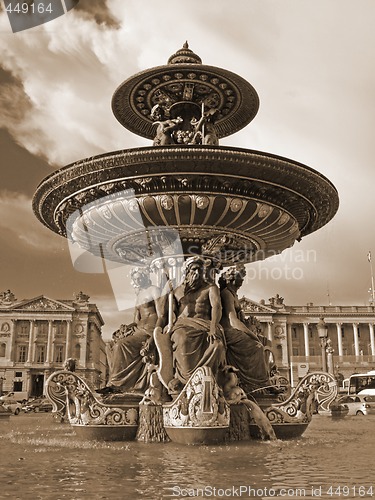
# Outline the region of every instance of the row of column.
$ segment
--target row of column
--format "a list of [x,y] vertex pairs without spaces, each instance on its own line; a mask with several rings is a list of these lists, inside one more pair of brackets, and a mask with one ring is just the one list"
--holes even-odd
[[[358,329],[360,323],[352,323],[353,327],[353,331],[354,347],[355,356],[360,356],[359,332]],[[309,339],[309,327],[310,323],[307,322],[303,323],[304,341],[305,356],[307,357],[310,356]],[[336,323],[337,337],[338,353],[339,357],[344,355],[343,349],[342,332],[342,327],[343,323]],[[370,343],[371,355],[375,357],[375,344],[374,323],[368,323],[369,327],[370,339]],[[267,324],[267,337],[272,343],[274,338],[273,331],[273,322],[269,321]],[[290,344],[291,349],[291,326],[293,325],[288,325],[290,332],[290,339],[288,339],[288,345]],[[316,325],[315,323],[311,323],[312,325]],[[362,322],[361,325],[365,325]],[[327,322],[327,327],[329,324]]]
[[[35,330],[35,326],[36,320],[30,320],[29,344],[28,349],[28,354],[27,363],[33,363],[35,359],[35,351],[36,343]],[[55,342],[53,328],[53,320],[48,320],[48,328],[47,345],[46,358],[45,362],[49,363],[53,361],[53,347]],[[66,320],[67,325],[66,334],[66,357],[70,357],[71,345],[71,328],[72,320]]]
[[[359,341],[358,328],[359,323],[353,323],[353,331],[354,347],[355,357],[360,355]],[[337,334],[338,350],[338,355],[343,357],[342,328],[342,323],[336,323]],[[309,323],[303,323],[304,333],[304,338],[305,356],[310,356],[309,347]],[[375,343],[374,328],[374,324],[370,323],[369,324],[371,355],[375,357]]]
[[[28,349],[27,363],[31,364],[35,361],[36,338],[36,329],[35,324],[38,320],[29,320],[30,324],[29,334]],[[55,338],[53,328],[53,324],[54,320],[48,320],[47,349],[45,362],[48,363],[53,362],[53,349],[55,342]],[[66,324],[67,324],[65,340],[65,358],[68,358],[72,356],[72,320],[65,320]],[[13,318],[12,323],[11,334],[12,342],[10,359],[14,359],[14,351],[16,339],[16,326],[17,320]],[[85,363],[84,361],[86,357],[86,338],[84,338],[84,342],[80,342],[80,363],[83,367]]]

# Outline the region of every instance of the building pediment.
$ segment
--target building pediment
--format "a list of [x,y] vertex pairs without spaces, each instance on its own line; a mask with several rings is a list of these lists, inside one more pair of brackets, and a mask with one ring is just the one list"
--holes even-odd
[[268,313],[273,314],[277,312],[277,310],[252,300],[246,297],[242,297],[240,300],[241,307],[245,312],[264,313]]
[[17,310],[40,311],[55,311],[71,312],[75,310],[73,307],[67,305],[62,302],[43,296],[38,297],[13,304],[9,309],[12,310]]

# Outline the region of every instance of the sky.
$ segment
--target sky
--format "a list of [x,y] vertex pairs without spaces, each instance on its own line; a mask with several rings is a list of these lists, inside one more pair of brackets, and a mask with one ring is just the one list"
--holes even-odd
[[[146,0],[81,0],[77,8],[46,24],[13,34],[3,6],[0,15],[0,215],[0,291],[11,289],[19,300],[43,295],[57,299],[70,299],[82,289],[98,306],[105,322],[103,333],[106,339],[129,315],[122,305],[119,309],[109,275],[102,273],[82,273],[74,268],[66,240],[43,227],[31,210],[31,199],[39,183],[53,171],[76,160],[111,151],[151,145],[151,141],[134,135],[119,124],[111,112],[111,99],[114,91],[125,79],[140,71],[163,64],[187,40],[191,49],[201,57],[204,64],[225,68],[242,76],[254,86],[260,96],[260,109],[253,122],[237,133],[221,140],[222,145],[247,148],[280,155],[308,165],[328,177],[338,190],[341,205],[336,215],[327,225],[276,257],[247,266],[247,279],[239,293],[257,301],[280,294],[288,306],[312,303],[319,305],[368,305],[371,282],[371,265],[375,265],[374,211],[375,105],[375,3],[371,0],[236,0],[229,3],[219,0],[191,0],[188,4],[166,0],[160,3]],[[123,296],[129,309],[135,298],[125,274]],[[373,254],[372,263],[366,258],[370,250]]]

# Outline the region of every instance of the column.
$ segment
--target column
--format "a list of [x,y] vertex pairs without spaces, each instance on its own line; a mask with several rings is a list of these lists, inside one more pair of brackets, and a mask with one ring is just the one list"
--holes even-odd
[[305,356],[308,357],[310,356],[309,347],[309,323],[303,323],[304,335],[304,336]]
[[66,338],[66,348],[65,359],[67,359],[71,357],[71,334],[72,324],[72,320],[67,320],[66,323],[67,323]]
[[33,363],[34,361],[34,320],[30,320],[29,340],[28,352],[27,363]]
[[375,346],[374,329],[374,324],[370,323],[369,325],[370,335],[371,355],[374,356],[375,356]]
[[47,348],[46,359],[46,363],[48,363],[52,362],[52,358],[53,354],[52,352],[53,344],[53,322],[54,321],[50,320],[48,322],[48,333]]
[[274,323],[271,321],[267,323],[267,336],[268,340],[272,343],[273,341],[272,324]]
[[294,383],[293,368],[291,361],[292,351],[292,325],[288,323],[287,328],[287,329],[286,349],[283,349],[283,363],[285,363],[288,367],[289,365],[290,375],[290,383],[292,387],[294,387]]
[[10,351],[9,358],[11,362],[16,362],[17,360],[15,359],[16,355],[15,351],[16,341],[16,336],[17,328],[16,330],[17,323],[17,319],[12,319],[11,322],[10,341]]
[[358,328],[358,323],[353,323],[353,330],[354,344],[355,356],[359,356],[359,347]]
[[80,356],[79,363],[82,368],[86,368],[87,364],[86,360],[87,358],[87,341],[89,333],[88,332],[89,323],[87,322],[85,325],[84,330],[80,338]]
[[339,356],[343,356],[343,352],[342,333],[342,323],[336,323],[337,333],[338,350],[338,354]]
[[287,364],[289,364],[292,356],[293,354],[293,350],[292,345],[293,347],[292,338],[292,324],[287,324],[287,328],[286,343],[285,355],[283,355],[283,360],[285,360]]
[[85,337],[80,340],[80,356],[79,363],[82,368],[86,368],[87,363],[86,362],[86,356],[87,348],[86,337]]

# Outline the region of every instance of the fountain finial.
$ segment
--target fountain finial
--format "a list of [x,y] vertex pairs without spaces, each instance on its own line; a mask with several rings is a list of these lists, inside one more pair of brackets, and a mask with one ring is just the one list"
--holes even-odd
[[187,41],[185,41],[182,48],[178,50],[175,54],[171,55],[168,60],[168,64],[187,64],[185,63],[194,64],[202,64],[201,58],[197,55],[190,49]]

